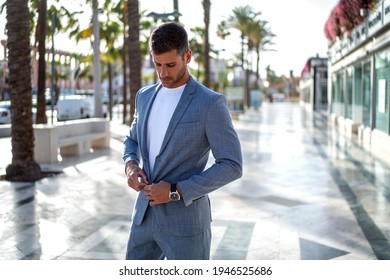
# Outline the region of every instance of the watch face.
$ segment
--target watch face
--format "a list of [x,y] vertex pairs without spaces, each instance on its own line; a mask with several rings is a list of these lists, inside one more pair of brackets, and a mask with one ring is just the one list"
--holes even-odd
[[170,195],[170,197],[172,201],[176,201],[180,199],[180,195],[176,192],[171,192]]

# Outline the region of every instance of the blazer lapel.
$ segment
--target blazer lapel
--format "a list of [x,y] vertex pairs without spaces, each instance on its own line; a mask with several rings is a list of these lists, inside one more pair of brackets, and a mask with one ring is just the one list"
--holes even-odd
[[141,136],[143,140],[141,140],[141,154],[143,155],[147,155],[148,153],[147,140],[147,128],[148,120],[151,108],[158,91],[162,88],[161,84],[155,88],[155,90],[151,96],[144,105],[146,107],[145,112],[146,112],[143,118],[140,122],[141,128]]

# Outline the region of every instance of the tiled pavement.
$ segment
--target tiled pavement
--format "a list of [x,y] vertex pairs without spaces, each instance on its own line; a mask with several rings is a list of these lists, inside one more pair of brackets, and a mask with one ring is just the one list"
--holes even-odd
[[[390,179],[389,164],[383,159],[376,159],[353,142],[333,131],[323,116],[306,113],[295,103],[265,103],[259,111],[248,111],[234,122],[243,146],[244,162],[244,177],[211,194],[213,214],[213,229],[212,259],[261,259],[265,260],[328,259],[390,259]],[[50,169],[63,170],[61,174],[33,183],[11,183],[0,180],[0,260],[15,259],[123,259],[128,233],[131,211],[136,194],[126,187],[121,158],[121,140],[128,129],[114,122],[111,127],[112,133],[111,149],[96,151],[88,156],[67,158],[59,165],[43,166]],[[9,158],[9,138],[2,138],[0,142],[0,168]]]

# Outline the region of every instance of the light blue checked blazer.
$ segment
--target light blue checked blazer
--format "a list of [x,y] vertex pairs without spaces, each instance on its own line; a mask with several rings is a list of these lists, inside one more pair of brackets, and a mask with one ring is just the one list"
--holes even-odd
[[[213,191],[241,177],[242,173],[242,154],[239,139],[233,127],[225,96],[210,90],[190,77],[170,122],[159,154],[156,158],[153,173],[151,173],[148,161],[147,134],[147,123],[149,113],[156,95],[161,87],[161,84],[146,87],[137,92],[135,117],[124,143],[123,159],[125,163],[132,160],[142,165],[150,183],[156,183],[162,180],[172,183],[178,183],[182,196],[182,200],[161,205],[153,206],[161,229],[176,235],[184,236],[196,234],[210,227],[211,217],[211,211],[208,193]],[[140,191],[134,206],[133,221],[137,226],[142,223],[149,202],[145,197],[143,191]],[[215,162],[205,170],[210,150],[215,158]]]

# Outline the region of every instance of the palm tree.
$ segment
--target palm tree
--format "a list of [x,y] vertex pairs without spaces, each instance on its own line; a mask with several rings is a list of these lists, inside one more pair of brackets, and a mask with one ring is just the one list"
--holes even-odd
[[210,13],[211,1],[209,0],[203,0],[202,3],[204,11],[204,22],[205,26],[204,31],[204,63],[205,69],[204,84],[206,87],[210,87],[210,52],[209,33],[210,17]]
[[252,20],[248,23],[247,30],[247,34],[249,41],[248,41],[250,49],[254,49],[256,53],[256,86],[260,78],[259,70],[260,62],[260,51],[270,51],[266,47],[273,44],[272,40],[275,36],[271,31],[269,27],[267,27],[268,22],[260,20]]
[[[93,22],[86,28],[80,31],[80,26],[77,24],[73,24],[74,31],[72,33],[76,38],[76,40],[83,39],[89,39],[92,43],[92,35],[93,37],[93,49],[99,48],[95,39],[95,35],[99,33],[99,41],[105,42],[105,51],[99,57],[99,63],[104,62],[107,67],[107,76],[109,85],[108,90],[109,99],[108,103],[110,120],[112,120],[113,97],[112,82],[114,73],[113,70],[113,64],[119,60],[121,50],[115,47],[115,44],[123,31],[119,22],[119,20],[112,20],[111,14],[118,15],[118,18],[122,15],[123,3],[119,2],[115,3],[110,0],[106,0],[101,11],[105,15],[106,19],[100,22],[96,21],[97,15],[93,15]],[[100,80],[99,78],[101,74],[105,76],[105,73],[96,74],[97,66],[96,67],[97,58],[94,51],[94,77]],[[99,28],[99,32],[94,29],[97,24]],[[99,93],[95,94],[95,103],[97,97]],[[97,11],[96,6],[93,6],[94,11]],[[93,5],[97,5],[97,2],[93,2]],[[99,83],[99,89],[100,87],[100,81]],[[94,114],[98,116],[98,113]]]
[[201,66],[203,66],[202,68],[205,68],[205,57],[204,52],[205,50],[203,42],[204,35],[205,31],[203,27],[195,27],[190,29],[190,31],[194,34],[189,41],[189,46],[192,52],[192,56],[197,65],[197,69],[196,78],[198,80],[200,80],[201,75],[205,74],[204,73],[203,71],[201,74]]
[[256,55],[256,78],[257,80],[256,85],[258,85],[258,81],[260,77],[259,71],[260,53],[262,51],[268,50],[266,47],[273,44],[272,40],[275,36],[267,25],[268,23],[257,18],[262,14],[259,12],[255,12],[251,6],[242,6],[233,9],[233,14],[229,17],[227,21],[222,21],[218,26],[218,36],[224,39],[230,35],[229,29],[232,28],[239,30],[241,34],[241,67],[245,74],[244,87],[244,103],[248,108],[250,105],[249,76],[250,72],[249,67],[249,63],[245,59],[245,41],[246,43],[248,52],[255,49]]
[[41,179],[41,173],[40,166],[34,161],[34,136],[32,114],[32,98],[31,75],[31,59],[30,36],[29,19],[28,0],[6,0],[7,14],[7,22],[8,46],[9,85],[11,104],[11,112],[12,118],[11,122],[12,152],[12,163],[6,167],[6,179],[12,181],[35,181]]
[[[50,25],[54,24],[54,30],[62,30],[66,31],[75,21],[75,16],[78,12],[71,13],[63,6],[56,7],[53,3],[48,9],[47,4],[47,0],[30,0],[30,25],[34,29],[32,30],[35,34],[35,40],[34,47],[38,47],[38,77],[37,100],[37,110],[36,123],[47,123],[46,108],[46,98],[45,93],[46,89],[47,73],[46,69],[47,65],[46,60],[46,38],[54,35],[50,33],[47,33],[48,27],[53,27]],[[52,22],[52,18],[48,18],[48,14],[54,16],[54,22]],[[59,92],[56,89],[55,94],[57,97],[53,100],[57,100]],[[55,85],[53,85],[55,89],[59,88]],[[57,4],[59,0],[54,0]],[[36,14],[38,14],[38,19],[36,19]],[[50,73],[54,75],[59,73]],[[62,25],[67,22],[67,25]]]
[[251,102],[250,101],[249,76],[249,71],[245,57],[245,39],[247,39],[248,33],[248,27],[252,21],[256,20],[256,18],[262,13],[258,12],[255,12],[252,7],[248,6],[240,6],[233,9],[233,14],[229,16],[226,23],[220,23],[218,33],[224,37],[230,34],[222,30],[223,27],[229,28],[233,28],[239,30],[241,34],[241,68],[244,73],[244,106],[249,107]]
[[[114,4],[109,0],[104,3],[103,11],[106,15],[106,20],[100,24],[101,34],[101,39],[106,43],[105,53],[102,57],[102,61],[107,64],[108,75],[108,79],[109,87],[108,86],[109,104],[108,103],[109,110],[110,120],[112,120],[113,97],[113,88],[112,88],[114,72],[113,69],[113,64],[119,60],[121,55],[121,50],[115,47],[115,44],[117,40],[123,32],[122,25],[119,21],[119,19],[122,14],[122,2],[114,3]],[[111,14],[115,15],[117,19],[112,20]]]
[[256,19],[261,13],[259,12],[254,12],[253,8],[249,6],[240,6],[233,9],[233,14],[229,16],[228,21],[228,27],[233,28],[234,28],[240,31],[241,35],[241,66],[243,70],[245,66],[245,58],[244,60],[245,54],[244,48],[245,44],[245,39],[247,35],[248,25],[252,21]]
[[127,0],[128,6],[128,30],[129,34],[128,41],[129,39],[128,51],[129,55],[130,83],[130,118],[129,122],[132,123],[135,111],[135,98],[136,94],[140,88],[142,83],[142,77],[141,73],[142,65],[142,54],[141,50],[139,37],[140,29],[140,24],[139,5],[138,0]]
[[86,29],[80,31],[80,26],[78,22],[73,20],[68,23],[67,29],[73,28],[73,30],[69,33],[69,37],[75,37],[77,42],[80,39],[93,37],[92,48],[93,46],[93,75],[94,93],[95,113],[95,117],[103,117],[102,103],[101,98],[101,66],[100,43],[100,34],[99,11],[99,5],[98,0],[86,0],[87,4],[92,4],[92,25]]

